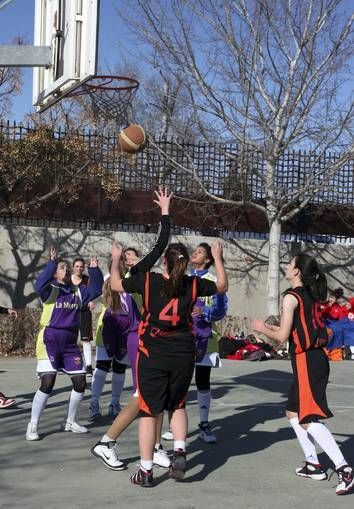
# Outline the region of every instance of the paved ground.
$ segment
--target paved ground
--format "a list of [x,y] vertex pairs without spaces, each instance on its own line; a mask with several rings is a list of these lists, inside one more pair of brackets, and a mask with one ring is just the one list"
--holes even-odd
[[[29,443],[24,440],[25,428],[29,419],[31,399],[37,387],[34,359],[11,359],[1,358],[0,363],[0,388],[7,396],[18,398],[17,408],[0,411],[1,464],[0,479],[0,505],[5,508],[28,509],[94,508],[114,506],[125,508],[217,509],[231,507],[266,509],[310,507],[315,504],[322,509],[333,508],[335,504],[345,509],[353,506],[354,494],[338,498],[335,494],[336,475],[329,481],[318,482],[294,476],[294,469],[302,460],[302,454],[283,415],[284,403],[290,380],[290,365],[288,361],[268,361],[259,363],[226,361],[222,369],[213,370],[214,399],[211,417],[219,443],[207,445],[198,439],[196,429],[198,422],[195,385],[191,387],[189,400],[190,430],[188,446],[189,457],[188,472],[184,481],[179,484],[169,479],[163,469],[154,470],[158,486],[149,490],[130,485],[129,476],[135,469],[138,455],[136,422],[126,431],[120,442],[120,456],[128,461],[128,469],[122,472],[110,472],[88,451],[108,426],[107,418],[90,427],[90,433],[86,435],[59,432],[59,425],[65,414],[69,386],[67,376],[58,377],[56,389],[44,414],[40,426],[42,441]],[[332,364],[331,381],[328,391],[329,404],[336,416],[328,422],[348,460],[354,464],[354,422],[353,383],[354,362],[345,361]],[[81,412],[81,421],[85,423],[88,412],[90,394],[88,390]],[[102,402],[105,410],[109,401],[109,384],[106,384]],[[130,375],[128,375],[122,402],[130,397]],[[325,454],[321,457],[325,466],[330,466]]]

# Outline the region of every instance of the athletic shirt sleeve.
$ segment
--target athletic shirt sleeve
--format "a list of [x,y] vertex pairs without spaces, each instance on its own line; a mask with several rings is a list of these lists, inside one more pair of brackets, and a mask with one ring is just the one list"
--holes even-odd
[[204,278],[196,277],[197,285],[197,296],[211,296],[217,293],[217,288],[215,282]]
[[136,275],[126,278],[121,281],[124,291],[131,294],[136,293],[138,293],[142,295],[144,291],[145,281],[145,273],[137,273]]
[[145,255],[137,264],[130,269],[130,273],[132,276],[138,273],[144,273],[150,270],[161,256],[162,256],[168,243],[170,232],[170,215],[161,215],[161,221],[159,225],[158,236],[156,242],[150,252]]

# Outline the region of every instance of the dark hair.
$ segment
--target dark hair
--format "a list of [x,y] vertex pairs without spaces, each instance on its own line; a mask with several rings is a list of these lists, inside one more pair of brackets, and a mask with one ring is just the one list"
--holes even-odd
[[343,288],[339,287],[340,288],[333,289],[329,289],[329,294],[331,295],[336,299],[345,298],[344,296],[344,292]]
[[304,253],[300,253],[299,255],[295,256],[295,267],[299,269],[301,276],[301,280],[304,286],[309,292],[314,300],[323,302],[326,301],[327,295],[327,280],[325,275],[321,272],[317,263],[316,259]]
[[166,268],[169,275],[169,279],[165,280],[162,292],[163,295],[171,298],[178,296],[182,286],[183,278],[189,262],[189,255],[186,247],[181,243],[172,243],[167,248],[164,255],[166,262]]
[[140,256],[138,250],[136,248],[132,247],[127,247],[129,248],[125,248],[123,251],[124,255],[127,251],[133,251],[138,258]]
[[74,266],[76,262],[82,262],[85,267],[85,262],[83,258],[79,257],[78,257],[74,259],[72,265],[73,266]]
[[202,242],[196,247],[200,247],[202,248],[206,251],[206,255],[209,260],[209,262],[205,264],[205,268],[207,269],[211,267],[215,262],[212,254],[211,247],[208,243]]

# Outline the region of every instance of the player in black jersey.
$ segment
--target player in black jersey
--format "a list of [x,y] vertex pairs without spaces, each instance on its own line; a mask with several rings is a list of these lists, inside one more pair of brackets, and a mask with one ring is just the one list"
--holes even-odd
[[354,486],[353,469],[348,465],[331,433],[325,425],[318,420],[333,416],[327,405],[326,390],[329,374],[329,363],[323,348],[327,345],[328,337],[321,311],[321,303],[327,299],[327,285],[326,276],[321,272],[315,259],[306,254],[301,253],[292,259],[286,270],[286,278],[290,284],[291,288],[285,292],[283,301],[280,327],[271,329],[260,320],[254,320],[252,325],[254,330],[282,343],[289,341],[289,349],[291,356],[294,378],[288,400],[286,413],[290,423],[294,430],[305,455],[306,461],[304,467],[295,469],[298,476],[321,480],[326,479],[327,475],[319,463],[314,441],[325,451],[334,464],[338,475],[338,483],[336,489],[338,495],[347,494]]
[[111,287],[118,292],[141,293],[143,300],[142,318],[139,327],[139,351],[137,365],[137,377],[139,396],[140,419],[139,428],[139,444],[141,456],[140,469],[131,478],[132,483],[147,487],[153,486],[152,461],[156,430],[156,416],[166,409],[172,413],[171,428],[174,438],[174,454],[170,469],[170,477],[179,480],[183,478],[186,467],[186,459],[185,446],[188,423],[185,407],[185,399],[193,374],[195,359],[195,338],[193,333],[191,312],[198,296],[207,296],[225,292],[228,284],[222,257],[222,244],[218,241],[212,245],[212,252],[215,262],[216,282],[185,274],[189,260],[188,252],[183,244],[170,244],[165,253],[163,261],[163,273],[146,272],[121,280],[118,268],[122,249],[114,244],[112,250]]

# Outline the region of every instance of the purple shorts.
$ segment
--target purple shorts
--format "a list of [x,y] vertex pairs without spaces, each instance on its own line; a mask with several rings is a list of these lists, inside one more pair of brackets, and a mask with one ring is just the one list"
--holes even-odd
[[49,360],[54,370],[59,371],[63,371],[69,373],[85,373],[83,366],[83,361],[80,350],[77,344],[78,333],[69,330],[46,327],[44,330],[43,340]]

